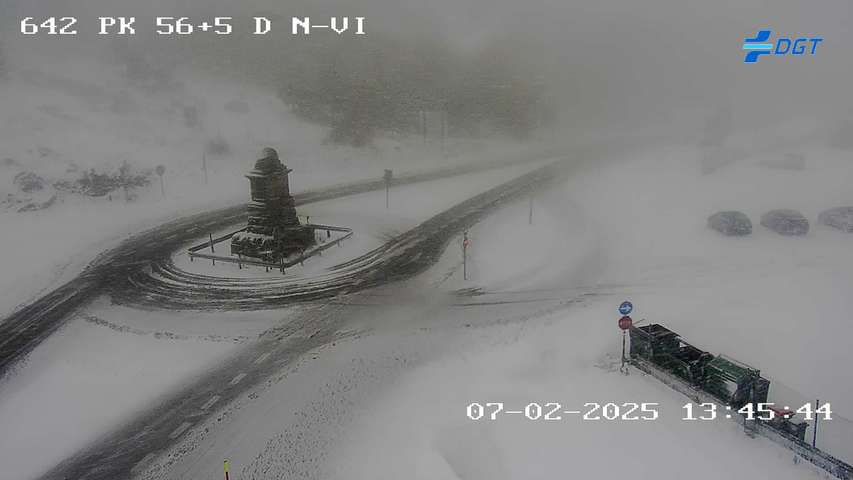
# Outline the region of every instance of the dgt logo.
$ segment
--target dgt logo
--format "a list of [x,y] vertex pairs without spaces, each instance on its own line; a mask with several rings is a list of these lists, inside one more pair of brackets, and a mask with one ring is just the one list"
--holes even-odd
[[754,38],[745,38],[742,49],[747,51],[746,55],[744,59],[744,63],[756,63],[761,55],[772,54],[777,56],[792,55],[797,56],[806,54],[807,44],[811,44],[810,50],[810,55],[814,55],[818,44],[822,42],[823,38],[816,37],[810,38],[804,37],[793,39],[779,36],[775,42],[769,41],[772,31],[770,30],[759,30]]

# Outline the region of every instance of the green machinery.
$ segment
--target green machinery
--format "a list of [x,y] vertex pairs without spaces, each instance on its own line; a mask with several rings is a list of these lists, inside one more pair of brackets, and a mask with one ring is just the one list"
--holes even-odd
[[645,326],[632,327],[630,331],[631,344],[630,356],[644,358],[662,370],[670,372],[713,396],[723,403],[737,409],[748,403],[763,403],[767,401],[770,381],[760,376],[760,371],[737,361],[721,355],[717,356],[702,350],[686,342],[676,333],[659,324],[653,324]]

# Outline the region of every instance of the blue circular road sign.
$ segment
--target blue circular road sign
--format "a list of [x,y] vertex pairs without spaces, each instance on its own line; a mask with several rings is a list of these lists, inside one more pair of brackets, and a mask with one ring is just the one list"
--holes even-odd
[[625,301],[620,304],[618,311],[623,315],[627,315],[631,313],[633,309],[633,307],[632,303],[628,301]]

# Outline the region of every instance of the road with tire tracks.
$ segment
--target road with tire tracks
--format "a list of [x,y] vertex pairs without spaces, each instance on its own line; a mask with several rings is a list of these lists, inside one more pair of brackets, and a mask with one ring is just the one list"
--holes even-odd
[[[196,284],[190,277],[184,278],[168,259],[174,250],[194,238],[188,236],[179,243],[144,251],[155,257],[109,255],[96,261],[106,265],[123,265],[111,271],[110,281],[101,285],[119,302],[153,308],[198,309],[251,309],[274,308],[298,301],[308,301],[296,316],[281,326],[268,330],[261,337],[224,363],[163,400],[128,423],[54,467],[42,479],[113,479],[128,478],[144,469],[149,461],[179,440],[188,431],[214,414],[217,405],[227,404],[252,387],[266,381],[304,354],[340,338],[349,303],[362,301],[368,289],[411,277],[427,269],[439,259],[449,241],[496,209],[533,191],[553,184],[568,176],[570,162],[563,160],[536,169],[451,207],[365,255],[337,267],[342,273],[323,280],[321,285],[308,283],[301,288],[283,289],[279,286],[246,289],[217,284],[213,276],[208,284]],[[187,228],[187,220],[181,220],[146,234],[134,243],[144,245],[154,237],[163,238],[166,233],[173,235]],[[229,217],[221,213],[198,216],[191,221],[203,225],[217,217],[221,227],[240,220],[242,212],[234,208]],[[175,277],[165,282],[162,271],[170,267]]]
[[[28,305],[22,307],[0,322],[0,378],[8,374],[20,360],[65,323],[73,312],[104,293],[114,294],[118,301],[126,300],[131,303],[145,303],[144,299],[130,297],[134,282],[143,281],[150,269],[169,268],[172,253],[202,236],[207,232],[246,222],[246,204],[241,204],[175,220],[132,236],[114,248],[99,255],[80,275]],[[457,167],[444,168],[422,173],[402,175],[394,179],[392,185],[404,185],[439,179],[521,163],[539,161],[554,154],[547,152],[537,152],[526,157],[505,161],[473,164]],[[383,180],[368,180],[329,187],[294,195],[296,206],[378,190],[386,188]],[[275,302],[270,301],[270,307],[297,300],[301,297],[294,295]],[[253,306],[237,300],[233,308],[258,308],[257,303]],[[218,306],[222,306],[236,299],[221,297]],[[203,302],[198,302],[190,308],[204,308]],[[247,296],[249,292],[244,291],[238,295]],[[165,305],[179,306],[168,301]]]

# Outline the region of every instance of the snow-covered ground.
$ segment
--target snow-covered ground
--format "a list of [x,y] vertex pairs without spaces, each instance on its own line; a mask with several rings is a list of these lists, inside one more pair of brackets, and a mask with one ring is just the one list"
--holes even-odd
[[[186,251],[177,252],[173,259],[177,267],[189,272],[214,276],[243,277],[264,277],[296,282],[304,281],[305,278],[327,273],[329,268],[352,259],[354,252],[365,253],[380,246],[392,238],[414,227],[431,216],[471,197],[474,193],[481,192],[519,176],[555,159],[547,158],[539,162],[532,162],[416,184],[393,187],[389,193],[389,208],[385,208],[385,192],[370,192],[337,199],[307,204],[297,209],[302,221],[309,219],[311,223],[344,227],[353,229],[353,236],[344,242],[347,248],[332,248],[308,260],[302,266],[296,265],[288,269],[284,279],[278,271],[266,272],[263,267],[245,267],[241,270],[237,264],[217,264],[204,260],[191,262]],[[234,231],[238,225],[229,227],[217,232],[212,232],[214,238]]]
[[[806,403],[817,398],[831,402],[838,418],[822,424],[818,445],[851,462],[853,394],[845,371],[853,356],[846,344],[851,330],[844,317],[849,308],[849,286],[853,283],[848,235],[813,223],[823,208],[852,203],[845,181],[852,172],[841,151],[811,149],[802,172],[767,168],[765,155],[749,156],[711,175],[702,175],[698,150],[676,147],[632,153],[630,159],[580,173],[560,188],[534,197],[534,226],[528,226],[528,201],[513,204],[472,229],[468,282],[461,281],[459,242],[454,242],[433,270],[413,281],[375,291],[375,302],[352,317],[349,328],[360,333],[308,355],[276,382],[223,407],[219,417],[194,430],[170,454],[154,460],[142,478],[207,478],[220,474],[222,458],[230,459],[235,478],[436,478],[461,479],[585,477],[600,478],[694,478],[820,478],[811,465],[793,463],[791,453],[765,440],[748,438],[736,423],[722,418],[712,422],[682,420],[685,398],[635,371],[627,377],[612,370],[620,348],[616,306],[627,297],[637,305],[635,320],[664,323],[696,345],[750,363],[772,379],[771,397]],[[584,421],[572,416],[551,423],[507,415],[494,421],[466,419],[465,408],[472,402],[501,402],[516,410],[531,402],[559,402],[569,409],[582,410],[585,403],[659,402],[660,417],[652,422]],[[798,208],[812,220],[812,231],[804,238],[782,238],[757,224],[761,212],[781,206]],[[752,217],[755,231],[746,238],[723,237],[705,226],[706,216],[720,209],[741,209]],[[446,292],[460,288],[481,288],[481,295],[468,298],[447,297]]]
[[[840,381],[841,365],[853,360],[845,338],[851,328],[844,318],[853,306],[848,290],[853,280],[853,256],[850,251],[851,235],[815,223],[820,210],[853,203],[848,182],[853,169],[844,151],[809,151],[806,168],[800,172],[762,167],[762,157],[748,158],[713,175],[698,175],[696,153],[682,148],[651,152],[632,162],[592,173],[584,182],[570,186],[579,199],[586,199],[583,208],[598,230],[608,232],[604,240],[608,257],[598,281],[628,286],[641,315],[655,322],[664,323],[705,349],[730,355],[762,369],[764,373],[814,397],[833,399],[838,409],[853,414],[853,383]],[[806,237],[783,237],[759,225],[759,218],[765,211],[776,208],[798,208],[811,222],[811,230]],[[717,210],[743,210],[753,221],[753,235],[741,238],[724,237],[706,228],[706,217]]]
[[[216,313],[141,311],[113,305],[106,299],[100,299],[81,312],[63,328],[34,350],[13,376],[0,384],[0,423],[5,431],[21,433],[0,437],[0,461],[8,463],[15,478],[29,478],[114,428],[126,419],[207,370],[215,367],[266,330],[286,323],[289,317],[304,308],[298,305],[282,311]],[[529,171],[534,165],[504,167],[504,168],[394,188],[392,208],[384,209],[385,191],[373,192],[312,204],[300,212],[312,215],[312,221],[344,224],[357,229],[354,238],[323,256],[306,262],[305,273],[298,268],[290,269],[288,279],[323,274],[328,267],[361,255],[381,244],[389,237],[407,230],[433,215],[467,198]],[[206,261],[185,264],[213,275],[234,275],[237,265],[210,266]],[[256,277],[264,277],[263,269],[246,270]],[[269,273],[270,278],[282,279],[280,273]],[[27,454],[38,449],[39,455]]]
[[[635,318],[665,324],[699,347],[753,364],[774,381],[770,391],[795,405],[821,398],[843,417],[826,424],[817,444],[850,462],[853,455],[853,386],[845,367],[853,363],[848,316],[853,272],[849,235],[814,224],[824,208],[851,204],[849,152],[781,142],[789,130],[820,129],[807,122],[764,133],[742,132],[730,140],[726,166],[703,176],[699,151],[689,147],[654,148],[580,172],[562,187],[534,196],[534,226],[528,226],[528,200],[511,205],[471,230],[467,283],[461,280],[459,241],[452,244],[439,264],[418,279],[373,291],[346,324],[354,335],[305,356],[269,385],[259,386],[186,435],[177,447],[138,472],[145,478],[217,478],[224,458],[232,459],[234,478],[552,478],[556,476],[682,478],[688,470],[693,478],[812,478],[811,467],[792,465],[790,453],[764,441],[746,438],[734,422],[682,422],[683,398],[642,375],[621,376],[607,367],[620,348],[615,306],[626,297],[637,305]],[[185,74],[185,87],[169,93],[146,93],[125,85],[116,71],[93,78],[86,62],[57,59],[49,70],[34,64],[0,86],[0,191],[18,193],[10,179],[29,170],[53,182],[92,168],[115,169],[125,161],[141,170],[166,165],[166,199],[155,182],[130,202],[65,195],[47,210],[27,213],[2,212],[0,316],[81,270],[94,256],[131,233],[175,217],[246,199],[245,174],[262,146],[275,146],[293,172],[295,190],[381,175],[382,168],[410,171],[523,152],[529,147],[494,143],[451,145],[448,155],[413,138],[381,139],[373,149],[357,150],[323,145],[323,129],[294,120],[273,93]],[[0,386],[0,431],[0,459],[11,478],[29,478],[208,368],[212,368],[300,308],[258,313],[173,313],[137,311],[99,301],[36,349],[18,374]],[[307,269],[369,247],[489,184],[457,178],[439,192],[430,184],[392,190],[392,209],[384,212],[384,191],[305,206],[312,220],[371,230]],[[499,401],[518,409],[530,402],[558,402],[577,410],[586,402],[658,402],[661,418],[648,422],[581,421],[535,422],[511,416],[477,423],[465,418],[465,406],[474,402]],[[759,215],[772,208],[799,208],[812,222],[812,231],[803,238],[783,238],[758,225]],[[754,234],[745,238],[722,237],[704,226],[709,213],[738,208],[753,218]],[[204,145],[222,132],[232,152],[207,156],[208,184],[200,171]],[[778,160],[791,151],[803,156],[803,169],[790,169],[791,163]],[[189,105],[199,109],[199,125],[188,126],[182,112]],[[236,99],[248,103],[248,113],[227,112],[225,102]],[[447,295],[458,288],[479,288],[481,295],[468,298]],[[509,169],[488,178],[497,183]]]
[[164,393],[181,387],[185,381],[216,365],[269,326],[282,320],[283,313],[235,313],[213,330],[210,325],[218,319],[209,315],[189,313],[172,314],[167,317],[150,312],[143,313],[100,304],[77,315],[61,329],[37,348],[13,377],[0,386],[0,421],[4,434],[0,436],[0,455],[7,464],[7,478],[32,478],[86,444],[119,425],[131,415],[149,408]]
[[[0,85],[0,202],[10,196],[44,202],[55,194],[58,198],[49,209],[23,213],[0,204],[0,265],[0,318],[79,273],[96,255],[129,235],[180,216],[247,201],[249,187],[243,175],[251,169],[263,146],[276,147],[283,161],[292,169],[291,184],[294,192],[350,181],[381,177],[384,168],[393,168],[397,173],[416,172],[472,161],[506,160],[538,147],[495,140],[483,141],[464,140],[450,141],[445,152],[434,140],[425,145],[420,138],[379,138],[373,147],[358,149],[325,144],[326,129],[294,118],[280,99],[268,89],[188,72],[178,72],[177,79],[184,85],[173,90],[152,92],[135,88],[123,78],[118,67],[79,58],[19,58],[9,79]],[[162,198],[158,178],[153,174],[150,186],[130,190],[132,201],[126,202],[122,190],[100,197],[64,193],[51,186],[58,181],[75,181],[91,169],[114,174],[126,162],[136,174],[163,164],[166,197]],[[45,182],[43,190],[27,193],[14,183],[16,175],[29,172],[39,175]],[[202,169],[202,157],[208,141],[221,136],[228,142],[229,152],[205,155],[207,182]],[[228,111],[225,104],[236,99],[246,103],[248,112]],[[188,125],[183,109],[194,108],[199,120]]]

